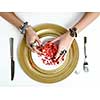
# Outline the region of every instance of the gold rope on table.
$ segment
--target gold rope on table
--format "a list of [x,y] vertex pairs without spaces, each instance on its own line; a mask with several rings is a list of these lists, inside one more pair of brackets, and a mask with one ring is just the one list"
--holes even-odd
[[[69,76],[73,71],[75,68],[77,64],[79,56],[79,51],[78,46],[76,40],[74,40],[69,51],[69,53],[68,53],[66,58],[63,64],[64,65],[59,66],[57,69],[51,70],[46,70],[42,69],[38,66],[35,63],[32,58],[31,53],[31,52],[26,45],[25,40],[25,39],[24,37],[20,45],[19,44],[18,53],[19,62],[24,72],[30,77],[35,80],[40,81],[38,82],[49,83],[54,83],[62,80]],[[34,29],[38,34],[40,38],[47,36],[52,36],[56,37],[68,31],[64,28],[58,25],[52,24],[40,24],[42,25],[35,26]]]

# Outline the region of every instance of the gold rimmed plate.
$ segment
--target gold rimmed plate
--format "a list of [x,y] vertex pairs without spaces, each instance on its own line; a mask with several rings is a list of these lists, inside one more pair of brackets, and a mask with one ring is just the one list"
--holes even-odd
[[[78,46],[76,40],[74,40],[68,53],[65,58],[64,62],[61,63],[57,65],[53,66],[47,66],[43,64],[36,53],[32,53],[28,47],[27,48],[26,42],[24,37],[22,40],[22,41],[19,46],[18,51],[18,56],[20,64],[24,72],[31,78],[40,82],[47,83],[54,83],[62,80],[69,76],[73,71],[75,68],[77,64],[79,56],[79,51]],[[41,40],[45,40],[51,38],[55,38],[63,34],[68,31],[66,29],[58,25],[52,24],[40,24],[42,25],[38,25],[33,28],[37,33],[39,37]]]

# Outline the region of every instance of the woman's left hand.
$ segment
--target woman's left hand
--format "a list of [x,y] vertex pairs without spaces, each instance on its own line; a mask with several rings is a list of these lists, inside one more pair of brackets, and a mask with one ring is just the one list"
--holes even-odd
[[72,43],[74,39],[74,37],[70,36],[69,30],[67,33],[65,33],[62,35],[58,37],[51,41],[53,43],[57,43],[55,42],[59,41],[58,44],[58,51],[56,55],[56,58],[59,57],[59,56],[61,52],[61,51],[66,50],[67,50],[67,54],[69,50],[69,48],[70,48]]

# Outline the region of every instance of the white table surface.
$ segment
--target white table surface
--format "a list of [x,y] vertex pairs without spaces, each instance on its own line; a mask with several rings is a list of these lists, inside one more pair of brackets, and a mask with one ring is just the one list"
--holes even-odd
[[[17,56],[17,49],[22,37],[23,37],[15,27],[10,24],[0,17],[0,86],[24,86],[43,87],[48,87],[46,86],[55,87],[80,87],[78,88],[83,87],[87,88],[90,87],[100,87],[100,77],[99,79],[100,73],[100,57],[100,45],[99,47],[100,39],[100,17],[99,17],[90,25],[79,34],[77,40],[79,46],[79,50],[80,54],[79,59],[77,66],[75,70],[77,70],[80,72],[79,75],[77,75],[73,72],[69,77],[57,83],[51,84],[46,84],[40,83],[34,80],[33,80],[24,73],[19,64]],[[26,20],[30,22],[30,24],[34,26],[35,25],[42,23],[51,23],[58,24],[65,27],[69,27],[75,23],[83,14],[84,13],[16,13],[24,20]],[[10,37],[14,37],[14,51],[15,69],[15,75],[13,83],[10,79],[10,56],[9,39]],[[83,43],[83,37],[86,36],[88,37],[87,49],[87,53],[88,57],[87,60],[89,64],[89,68],[91,70],[87,73],[86,73],[82,70],[84,58]],[[66,19],[70,19],[71,20],[66,20]],[[32,16],[33,15],[35,16]]]

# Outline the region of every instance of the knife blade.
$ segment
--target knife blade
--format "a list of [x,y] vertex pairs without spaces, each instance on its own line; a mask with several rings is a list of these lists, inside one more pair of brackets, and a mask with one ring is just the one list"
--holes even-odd
[[11,63],[11,80],[15,79],[14,78],[15,68],[15,63],[13,57],[13,50],[14,38],[11,37],[9,40],[10,42],[10,51]]

